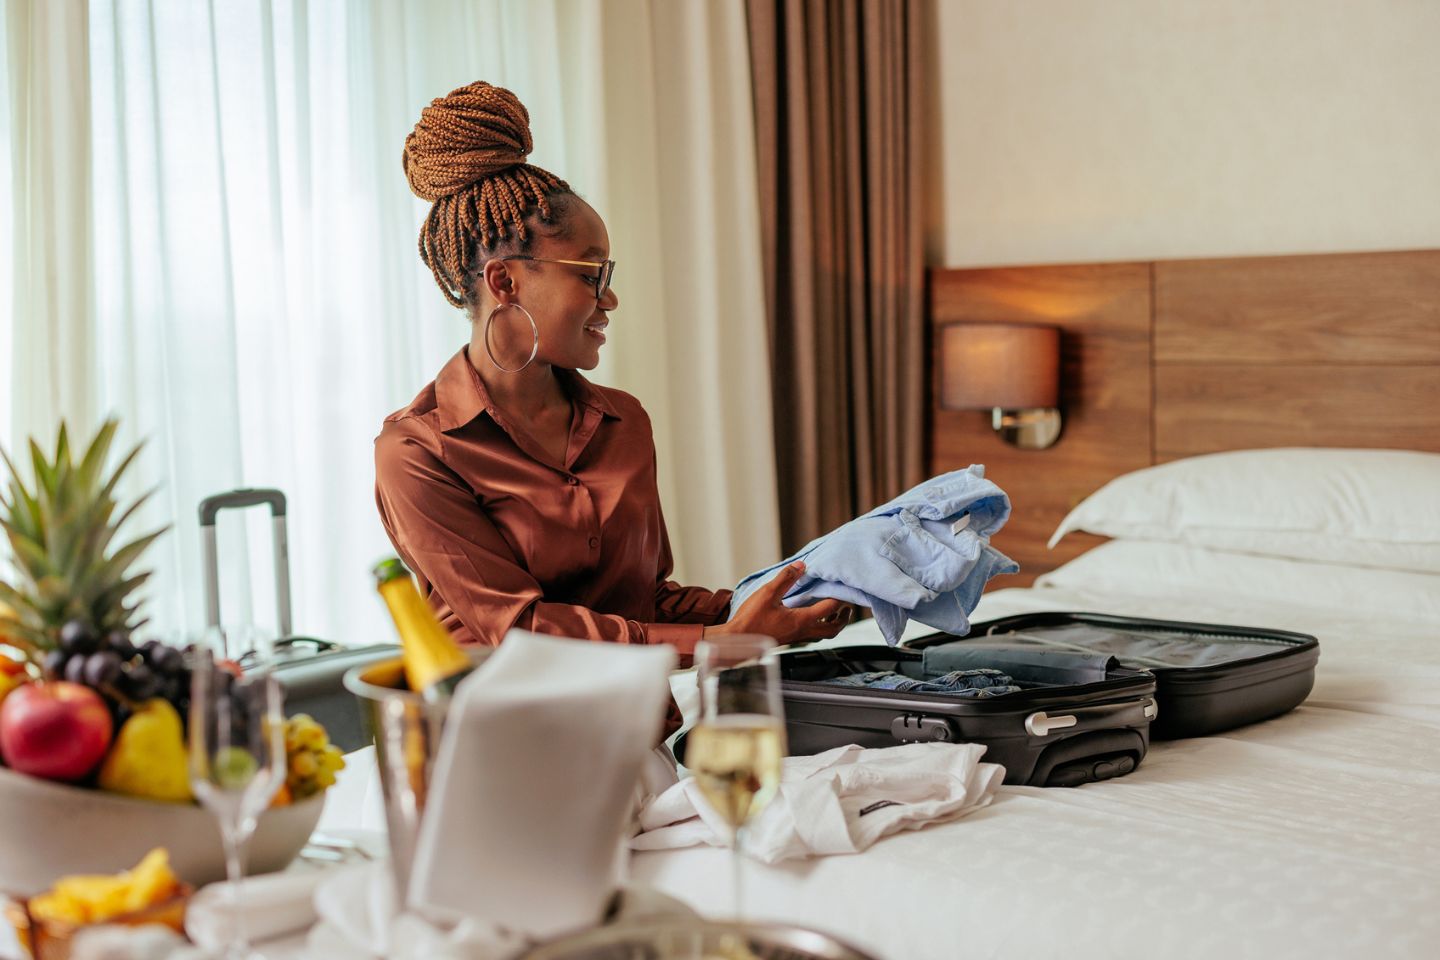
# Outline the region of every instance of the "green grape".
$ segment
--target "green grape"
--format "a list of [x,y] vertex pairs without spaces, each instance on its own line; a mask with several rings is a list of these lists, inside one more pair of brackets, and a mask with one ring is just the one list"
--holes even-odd
[[224,748],[217,752],[212,764],[212,780],[225,790],[244,789],[254,777],[258,769],[257,762],[250,752],[242,748],[233,746]]
[[313,753],[303,752],[290,757],[289,766],[290,772],[298,778],[304,779],[312,777],[318,769],[318,761]]
[[330,743],[324,727],[309,716],[301,714],[288,719],[285,730],[287,753],[287,784],[294,800],[304,800],[336,783],[336,772],[344,767],[344,759],[340,750]]

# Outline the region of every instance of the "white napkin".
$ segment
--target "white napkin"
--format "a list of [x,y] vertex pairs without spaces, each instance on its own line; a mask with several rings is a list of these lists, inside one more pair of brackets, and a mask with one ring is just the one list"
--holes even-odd
[[313,896],[313,908],[320,922],[312,927],[311,940],[317,928],[328,924],[351,950],[352,954],[384,956],[389,952],[392,926],[399,911],[390,861],[383,859],[327,871]]
[[312,960],[365,957],[398,960],[441,958],[460,960],[496,960],[511,957],[526,941],[491,924],[466,921],[451,928],[435,925],[412,913],[401,912],[395,896],[392,870],[388,862],[379,861],[329,872],[314,894],[314,908],[320,919],[307,934],[306,953]]
[[[927,824],[955,819],[988,804],[1005,775],[1002,765],[978,762],[986,749],[983,744],[917,743],[877,749],[843,746],[814,756],[785,758],[781,786],[769,803],[744,830],[744,852],[767,863],[808,856],[859,852],[890,833],[921,828]],[[704,844],[721,845],[728,843],[729,827],[705,802],[692,776],[667,790],[641,811],[641,833],[630,840],[631,849],[652,850]]]
[[[315,894],[315,907],[321,920],[311,928],[306,941],[306,956],[311,960],[355,960],[359,958],[384,958],[388,960],[508,960],[535,941],[485,922],[468,919],[450,928],[430,922],[412,913],[399,913],[394,897],[392,875],[387,862],[377,862],[328,872]],[[628,922],[667,917],[696,917],[695,912],[681,902],[652,890],[634,888],[621,891],[619,908],[611,922]]]
[[560,639],[511,630],[495,653],[456,689],[436,759],[408,886],[410,906],[431,919],[501,924],[514,932],[544,937],[598,922],[614,889],[641,769],[661,726],[675,654],[669,646],[630,646]]
[[370,744],[345,755],[345,767],[338,772],[336,781],[326,792],[326,801],[315,829],[317,833],[325,834],[370,833],[382,835],[381,846],[384,847],[383,835],[387,830],[382,790],[374,745]]
[[[313,894],[326,873],[316,870],[295,870],[248,877],[243,881],[241,906],[246,934],[251,941],[257,942],[304,929],[315,921],[316,915],[312,902]],[[219,951],[235,937],[236,913],[232,882],[209,883],[195,893],[187,906],[185,920],[186,933],[192,941],[208,950]]]
[[640,811],[652,802],[667,789],[678,783],[680,778],[675,757],[668,746],[661,744],[652,750],[645,756],[640,774],[634,789],[633,815],[628,833],[633,834],[639,830],[638,816]]
[[159,924],[132,926],[117,924],[100,924],[82,928],[76,933],[68,954],[70,960],[209,960],[211,954],[189,944],[178,934],[169,928]]

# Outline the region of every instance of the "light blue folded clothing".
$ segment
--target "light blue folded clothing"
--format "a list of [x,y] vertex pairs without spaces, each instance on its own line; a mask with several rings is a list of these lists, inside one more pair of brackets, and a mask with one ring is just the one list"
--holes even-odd
[[871,608],[887,644],[896,645],[909,618],[959,637],[969,632],[969,617],[990,577],[1019,571],[1016,563],[990,546],[988,539],[1006,523],[1011,509],[1008,497],[996,484],[985,479],[983,465],[974,465],[932,478],[887,503],[817,539],[786,560],[749,575],[737,587],[729,610],[732,616],[752,593],[795,559],[805,561],[806,571],[784,597],[785,606],[796,607],[832,598]]

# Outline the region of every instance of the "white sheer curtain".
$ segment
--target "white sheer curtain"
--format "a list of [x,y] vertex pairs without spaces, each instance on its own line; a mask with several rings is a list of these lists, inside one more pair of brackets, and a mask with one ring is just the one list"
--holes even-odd
[[[106,411],[121,414],[130,441],[149,440],[135,479],[162,485],[146,521],[175,524],[150,557],[157,570],[150,614],[169,629],[197,628],[203,612],[196,504],[209,493],[240,486],[277,486],[288,494],[295,623],[299,630],[351,643],[384,640],[391,633],[369,585],[368,565],[390,550],[373,505],[372,440],[384,415],[409,400],[469,336],[463,316],[447,307],[414,249],[425,206],[409,194],[399,163],[403,139],[427,101],[476,78],[510,86],[530,108],[538,163],[566,177],[609,221],[621,303],[598,380],[637,394],[655,419],[664,500],[682,578],[719,587],[775,557],[778,547],[744,12],[738,3],[565,0],[381,2],[190,2],[91,0],[87,15],[90,160],[55,156],[72,180],[91,184],[89,270],[77,279],[88,298],[83,339],[58,349],[76,393],[51,396],[50,427],[11,413],[11,428],[49,432],[60,413],[94,424]],[[222,586],[226,619],[272,623],[267,523],[253,517],[221,519],[221,552],[250,558],[227,568]],[[15,367],[40,354],[25,334],[47,314],[31,312],[15,328]],[[37,84],[34,63],[19,82]]]
[[92,319],[89,119],[83,107],[88,95],[86,7],[82,2],[44,3],[27,0],[0,0],[3,4],[0,82],[6,91],[0,98],[0,240],[0,394],[0,441],[8,450],[14,447],[10,435],[51,437],[61,412],[82,432],[94,428],[97,396],[92,372],[94,355],[90,333]]

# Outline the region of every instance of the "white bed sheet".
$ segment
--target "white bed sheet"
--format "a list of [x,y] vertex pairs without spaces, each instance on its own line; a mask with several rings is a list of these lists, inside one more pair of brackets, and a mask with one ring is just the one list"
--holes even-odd
[[[1322,640],[1316,687],[1306,703],[1286,716],[1216,736],[1154,744],[1140,768],[1127,778],[1071,789],[1004,787],[991,807],[958,821],[884,839],[864,853],[774,866],[746,863],[747,908],[751,918],[782,920],[831,931],[887,960],[1023,957],[1343,957],[1432,958],[1440,956],[1440,576],[1395,573],[1226,554],[1174,545],[1112,541],[1027,588],[995,591],[984,598],[975,619],[1039,610],[1085,610],[1299,630]],[[729,878],[723,851],[708,848],[635,854],[631,875],[715,915],[729,911]],[[854,625],[834,643],[879,641],[871,620]]]

